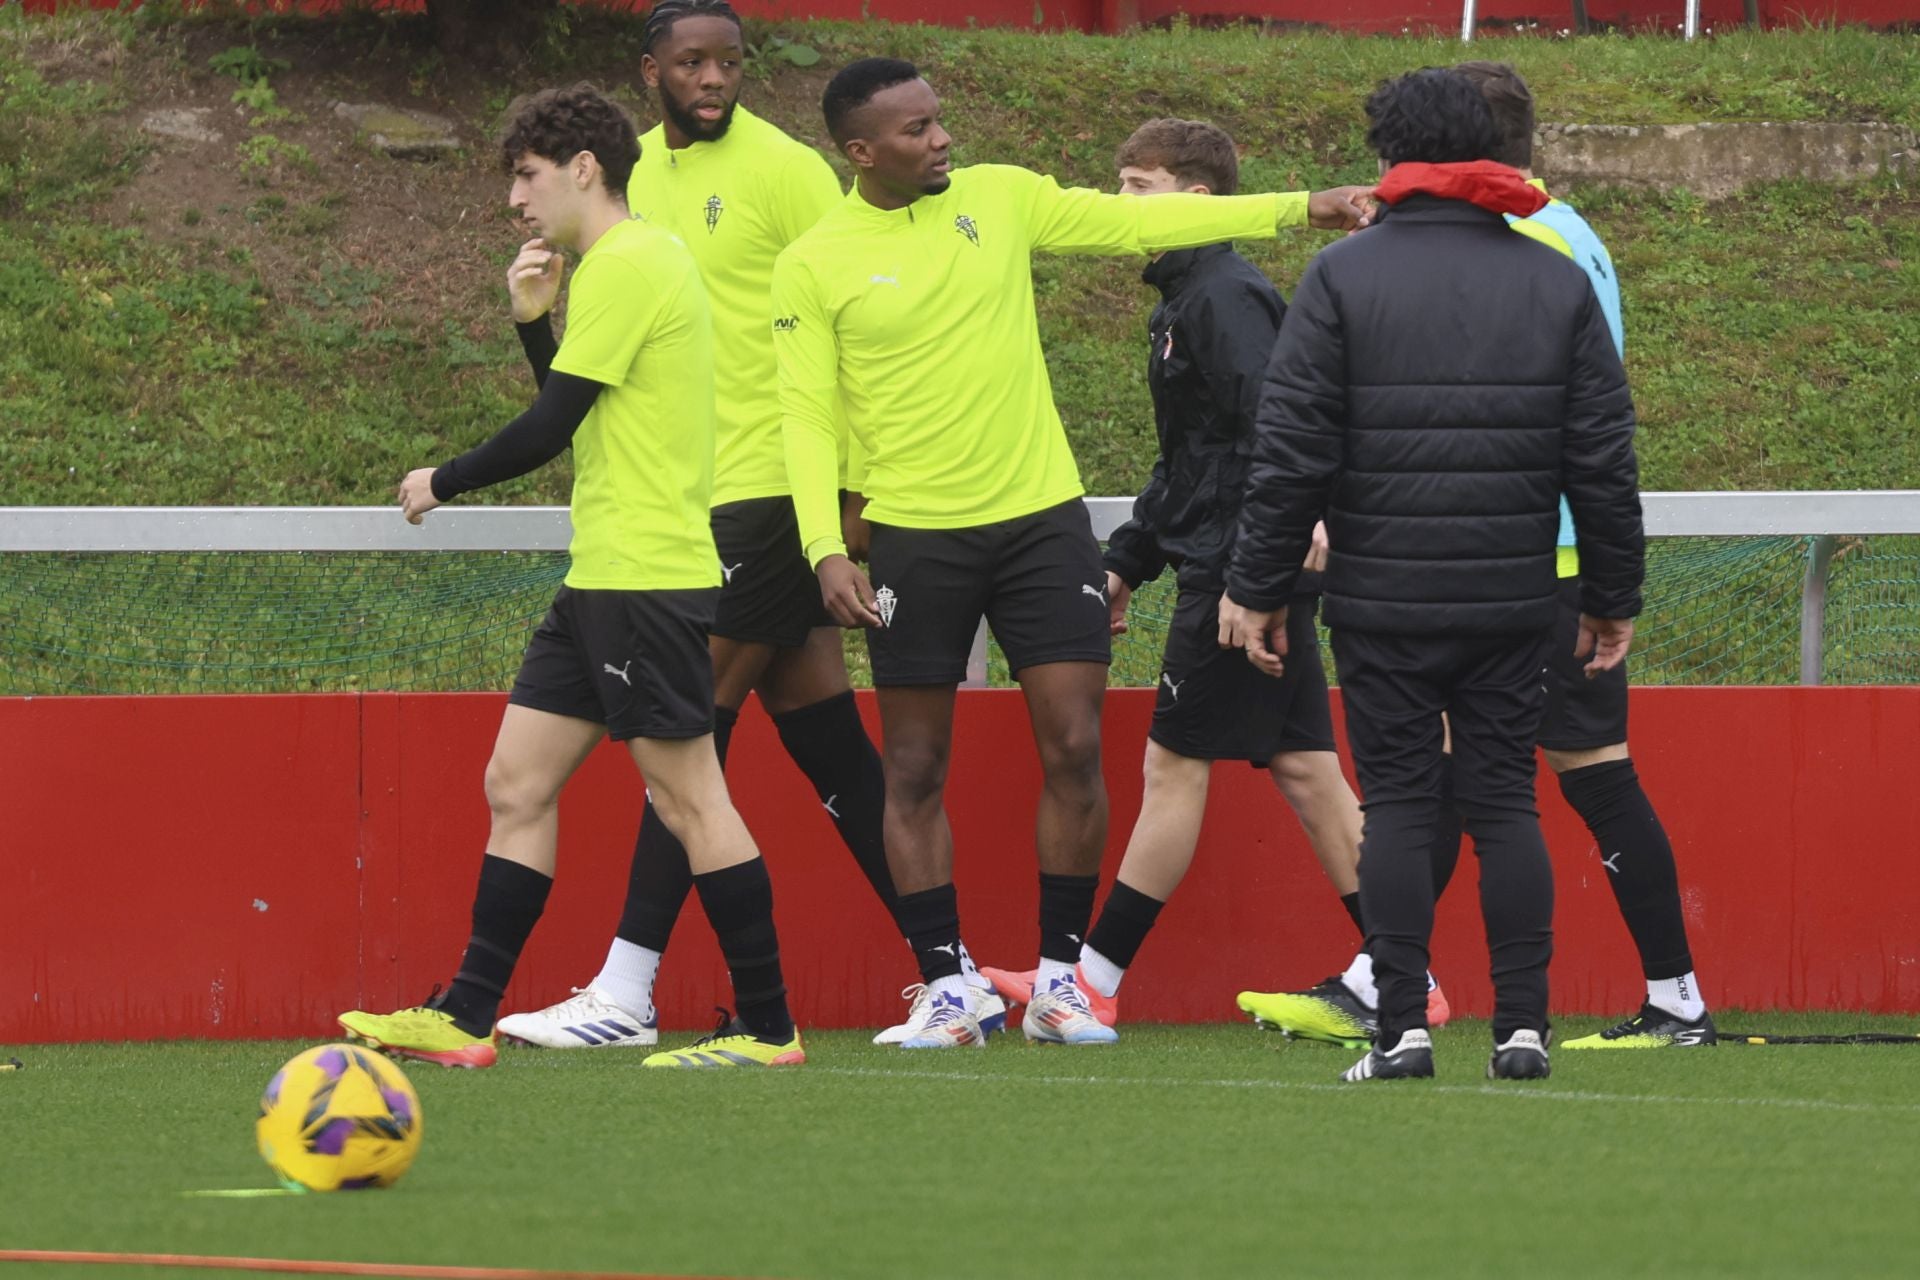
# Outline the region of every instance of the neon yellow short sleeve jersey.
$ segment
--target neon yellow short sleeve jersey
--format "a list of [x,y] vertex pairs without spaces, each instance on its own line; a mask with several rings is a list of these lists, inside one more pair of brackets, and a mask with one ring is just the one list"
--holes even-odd
[[771,281],[775,256],[841,201],[840,183],[821,154],[737,106],[729,129],[722,138],[671,151],[661,125],[641,135],[641,156],[628,185],[629,206],[639,218],[680,235],[698,264],[713,311],[717,435],[714,504],[785,495],[790,492],[782,442],[774,352],[768,324]]
[[1031,278],[1033,252],[1136,255],[1239,238],[1271,238],[1280,226],[1307,223],[1306,194],[1222,197],[1176,194],[1143,199],[1059,187],[1052,179],[1017,167],[989,165],[958,170],[945,191],[894,211],[875,208],[856,190],[780,256],[774,271],[772,324],[789,469],[803,543],[810,562],[844,552],[836,502],[836,400],[866,458],[863,486],[873,521],[920,528],[968,527],[1010,519],[1077,497],[1083,489],[1054,402],[1039,338]]
[[552,370],[604,384],[595,404],[573,437],[572,562],[565,583],[578,589],[657,590],[717,587],[722,579],[709,521],[714,441],[712,338],[706,290],[691,255],[676,236],[642,222],[625,220],[604,234],[584,255],[569,286],[567,324]]

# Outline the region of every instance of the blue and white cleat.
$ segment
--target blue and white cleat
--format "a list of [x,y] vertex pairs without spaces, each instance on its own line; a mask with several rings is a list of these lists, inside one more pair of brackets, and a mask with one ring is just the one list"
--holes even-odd
[[[923,983],[913,983],[899,993],[911,1003],[905,1020],[874,1035],[872,1043],[879,1045],[898,1045],[922,1032],[932,1015],[932,999],[930,989]],[[970,991],[974,1013],[984,1037],[1005,1029],[1007,1013],[1007,1003],[991,988],[972,987]]]
[[950,993],[933,994],[927,1002],[928,1013],[922,1026],[912,1034],[899,1041],[901,1049],[945,1049],[965,1047],[985,1048],[986,1037],[979,1020],[967,1007],[966,999]]
[[657,1013],[642,1020],[608,999],[592,986],[574,989],[571,998],[536,1012],[510,1015],[499,1020],[495,1029],[500,1036],[539,1047],[562,1049],[635,1047],[654,1047],[657,1043]]
[[1023,1032],[1029,1041],[1073,1045],[1110,1044],[1118,1041],[1118,1032],[1098,1020],[1072,974],[1068,973],[1055,978],[1045,990],[1037,990],[1027,1005],[1023,1018]]

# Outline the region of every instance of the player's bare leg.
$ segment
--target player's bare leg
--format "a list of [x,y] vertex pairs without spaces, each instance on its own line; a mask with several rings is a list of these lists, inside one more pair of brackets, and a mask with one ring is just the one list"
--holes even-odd
[[1018,672],[1045,778],[1035,827],[1040,876],[1040,953],[1032,994],[1023,1019],[1023,1031],[1030,1040],[1072,1044],[1111,1043],[1117,1036],[1094,1016],[1075,972],[1089,928],[1107,830],[1108,804],[1100,762],[1100,711],[1108,672],[1104,663],[1058,662],[1032,665]]

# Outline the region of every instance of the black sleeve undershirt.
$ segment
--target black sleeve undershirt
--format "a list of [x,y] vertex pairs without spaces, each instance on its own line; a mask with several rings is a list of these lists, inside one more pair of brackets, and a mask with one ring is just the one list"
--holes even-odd
[[526,323],[516,323],[516,331],[533,372],[537,386],[544,388],[552,362],[558,351],[558,344],[553,332],[550,312]]
[[445,503],[458,495],[527,474],[565,451],[602,390],[602,383],[561,372],[544,370],[536,363],[536,375],[542,385],[534,404],[488,440],[436,469],[430,482],[435,499]]

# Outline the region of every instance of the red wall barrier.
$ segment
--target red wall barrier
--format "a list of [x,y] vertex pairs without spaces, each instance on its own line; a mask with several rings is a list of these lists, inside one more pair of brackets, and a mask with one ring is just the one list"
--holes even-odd
[[[1182,13],[1199,22],[1260,20],[1376,33],[1458,31],[1462,7],[1458,0],[1038,0],[972,0],[958,4],[940,0],[735,0],[735,7],[746,16],[771,19],[875,19],[962,27],[970,24],[1034,29],[1118,32],[1138,25],[1163,23]],[[1920,24],[1920,0],[1760,0],[1762,25],[1773,27],[1840,23],[1890,28]],[[1478,8],[1480,24],[1488,31],[1517,27],[1548,33],[1571,27],[1572,4],[1537,0],[1482,0]],[[1588,11],[1593,23],[1632,30],[1679,30],[1684,10],[1684,0],[1589,0]],[[325,15],[351,6],[418,13],[425,0],[254,0],[251,9]],[[1702,24],[1707,29],[1731,29],[1744,21],[1744,0],[1702,0]],[[119,7],[123,0],[24,0],[28,13],[85,4],[98,8]],[[645,12],[651,0],[571,0],[584,6]]]
[[[327,1035],[339,1009],[411,1004],[448,976],[467,935],[467,909],[488,822],[478,783],[500,714],[499,695],[365,695],[0,699],[0,1042]],[[1645,689],[1634,692],[1636,760],[1679,853],[1691,936],[1708,998],[1718,1005],[1920,1012],[1920,787],[1920,687],[1824,689]],[[1307,984],[1345,963],[1355,938],[1292,818],[1260,771],[1220,765],[1197,866],[1149,941],[1125,993],[1129,1019],[1203,1022],[1231,1017],[1236,989]],[[807,1026],[884,1025],[901,1010],[894,992],[914,977],[910,959],[762,714],[750,708],[735,737],[731,778],[738,804],[770,860],[788,980]],[[965,935],[982,962],[1029,966],[1037,946],[1031,826],[1038,771],[1017,691],[962,697],[951,794]],[[621,899],[642,786],[622,751],[603,746],[564,798],[560,881],[510,992],[509,1009],[542,1006],[597,972]],[[1554,1002],[1560,1012],[1621,1012],[1640,1002],[1640,974],[1590,841],[1546,778],[1541,803],[1559,880]],[[669,1027],[701,1026],[729,988],[704,918],[693,908],[677,935],[658,990]],[[1484,1013],[1491,1003],[1470,870],[1441,906],[1434,965],[1459,1010]],[[1109,697],[1106,734],[1113,821],[1105,872],[1110,879],[1139,803],[1139,759],[1153,695],[1133,689]]]

